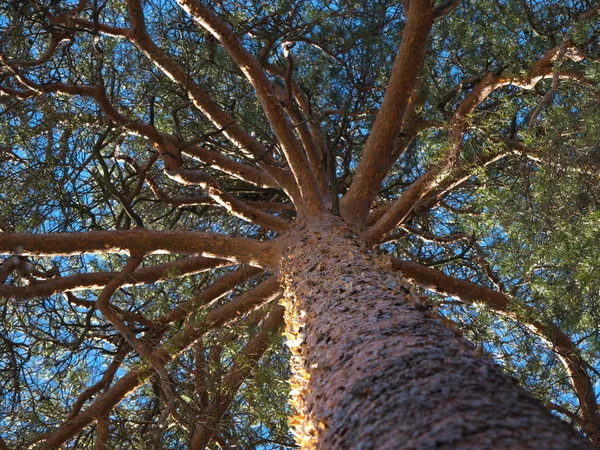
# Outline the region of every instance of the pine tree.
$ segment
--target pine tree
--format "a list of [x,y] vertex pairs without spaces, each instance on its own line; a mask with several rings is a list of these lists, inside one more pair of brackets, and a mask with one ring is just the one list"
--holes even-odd
[[4,2],[0,15],[0,253],[6,255],[0,268],[1,448],[300,448],[340,449],[511,448],[582,449],[600,445],[600,420],[595,390],[598,318],[594,308],[598,289],[598,160],[599,6],[587,2],[463,1],[406,0],[401,4],[363,0],[349,2],[152,0],[36,1]]

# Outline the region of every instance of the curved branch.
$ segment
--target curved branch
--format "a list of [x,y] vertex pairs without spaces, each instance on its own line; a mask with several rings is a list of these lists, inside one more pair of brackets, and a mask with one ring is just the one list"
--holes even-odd
[[89,399],[94,395],[110,385],[117,371],[121,366],[122,362],[128,351],[129,347],[127,346],[121,348],[113,360],[108,366],[101,379],[96,383],[88,388],[80,394],[77,397],[66,420],[70,420],[78,414],[85,403]]
[[[447,149],[441,158],[424,174],[415,180],[412,184],[391,206],[385,213],[366,233],[368,242],[374,244],[380,241],[384,235],[398,226],[421,200],[451,178],[458,162],[465,135],[469,125],[468,120],[471,113],[493,92],[501,87],[511,85],[517,86],[523,89],[533,89],[540,80],[553,77],[553,63],[560,53],[563,47],[572,51],[566,55],[573,60],[580,60],[573,43],[568,41],[563,44],[546,52],[543,57],[536,61],[526,75],[521,77],[506,77],[496,73],[489,73],[482,77],[472,90],[458,106],[449,124],[449,143]],[[559,77],[572,79],[577,75],[572,72],[559,73]]]
[[119,27],[115,27],[96,22],[92,22],[76,17],[75,16],[81,12],[81,8],[76,8],[76,9],[63,14],[57,15],[47,14],[48,20],[54,25],[59,25],[71,28],[79,28],[91,31],[97,30],[99,32],[108,36],[115,37],[121,37],[125,36],[129,33],[129,29]]
[[[40,281],[24,286],[0,285],[0,297],[22,300],[37,297],[47,297],[59,292],[72,292],[76,291],[102,288],[119,274],[116,272],[101,272],[99,273],[86,273]],[[189,257],[177,261],[141,268],[129,275],[122,285],[124,287],[166,282],[173,279],[180,278],[204,272],[213,269],[230,265],[230,261],[220,259],[200,257]]]
[[[184,330],[170,339],[158,349],[153,352],[154,356],[164,361],[170,360],[194,342],[206,331],[223,326],[244,314],[280,296],[280,289],[272,290],[267,284],[268,290],[263,283],[232,301],[212,311],[203,319],[199,319],[187,325]],[[121,401],[152,375],[153,371],[147,365],[137,367],[126,374],[104,393],[95,400],[89,407],[61,425],[55,432],[44,437],[42,444],[47,448],[54,449],[59,447],[98,418],[108,413]],[[272,292],[266,297],[260,296],[266,292]]]
[[[289,194],[292,199],[298,200],[297,189],[289,172],[277,166],[278,162],[272,158],[267,149],[251,136],[204,91],[197,83],[188,76],[187,72],[161,49],[155,43],[146,31],[143,13],[139,4],[132,1],[130,5],[130,17],[132,25],[132,29],[127,29],[111,27],[109,31],[104,32],[102,26],[98,32],[127,39],[136,47],[169,78],[183,88],[196,108],[202,112],[218,129],[223,130],[224,136],[241,150],[249,152],[257,160],[266,162],[261,164],[266,173],[264,179],[272,176],[281,187]],[[197,151],[195,155],[210,156],[209,162],[213,157],[219,167],[223,167],[224,171],[231,170],[236,173],[241,173],[239,163],[223,156]],[[74,19],[77,26],[87,30],[95,30],[95,23],[81,19]],[[68,26],[68,22],[55,18],[56,22]]]
[[33,67],[38,66],[48,61],[55,53],[59,45],[63,42],[71,42],[73,38],[69,33],[54,30],[50,30],[51,36],[49,44],[46,50],[38,58],[31,60],[11,60],[6,62],[9,64],[20,68],[27,67]]
[[117,308],[110,304],[110,300],[113,294],[121,287],[124,282],[143,260],[143,255],[133,255],[129,260],[121,272],[108,283],[99,295],[95,305],[97,309],[120,333],[126,340],[130,346],[144,356],[150,355],[151,349],[146,343],[139,341],[129,327],[125,323],[123,319],[117,314]]
[[[143,259],[143,255],[133,254],[122,271],[112,280],[107,285],[99,295],[95,305],[98,311],[114,326],[127,342],[145,361],[150,363],[152,367],[159,375],[164,387],[172,397],[173,393],[167,372],[165,368],[166,361],[164,361],[153,352],[152,345],[144,340],[138,339],[136,335],[132,330],[117,313],[118,309],[111,305],[110,300],[112,296],[121,286],[125,280],[137,267]],[[96,419],[99,427],[105,415],[102,415]]]
[[204,172],[199,170],[189,170],[181,168],[171,157],[165,163],[165,172],[170,178],[179,183],[185,185],[198,185],[205,189],[209,196],[218,204],[223,207],[233,215],[247,221],[280,233],[289,230],[290,224],[288,221],[262,211],[247,204],[226,191],[210,176]]

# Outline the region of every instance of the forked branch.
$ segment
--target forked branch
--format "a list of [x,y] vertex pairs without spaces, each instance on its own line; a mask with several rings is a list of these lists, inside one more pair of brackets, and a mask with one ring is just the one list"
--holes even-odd
[[[115,272],[98,272],[96,273],[85,273],[73,275],[66,277],[58,277],[32,283],[26,286],[0,285],[0,297],[9,298],[20,300],[38,297],[47,297],[59,292],[70,292],[102,288],[119,274]],[[230,261],[221,259],[200,257],[188,257],[177,261],[150,266],[139,269],[134,272],[123,282],[122,287],[135,286],[145,284],[162,283],[167,281],[192,275],[225,266],[230,265]]]
[[[560,53],[562,48],[570,49],[569,58],[576,60],[580,58],[573,43],[567,42],[546,52],[543,57],[536,61],[525,76],[513,77],[507,77],[500,74],[491,72],[482,77],[469,94],[459,104],[449,124],[449,140],[447,148],[442,155],[427,172],[415,180],[411,185],[391,206],[385,213],[366,233],[367,240],[372,246],[380,241],[387,233],[391,231],[405,220],[407,216],[423,198],[438,188],[451,176],[457,167],[463,142],[469,125],[469,117],[472,112],[487,99],[490,94],[501,87],[512,85],[524,89],[532,89],[543,79],[553,77],[553,63]],[[577,79],[582,75],[571,71],[558,73],[560,78]]]
[[[280,288],[274,289],[270,281],[268,284],[263,283],[232,301],[208,313],[206,317],[195,320],[190,323],[179,333],[174,336],[152,353],[163,361],[169,361],[191,345],[207,331],[221,327],[249,312],[281,296]],[[57,428],[55,432],[44,437],[41,443],[46,448],[57,448],[102,416],[108,413],[121,401],[152,375],[153,371],[148,366],[142,367],[138,366],[127,373],[101,395],[85,410],[72,417]]]
[[272,85],[261,66],[244,47],[229,27],[212,11],[197,0],[177,0],[179,4],[197,23],[208,31],[219,41],[253,86],[264,111],[283,151],[293,173],[302,197],[302,209],[307,213],[317,213],[325,211],[317,182],[302,146],[296,137],[280,102],[277,97]]
[[259,332],[253,338],[235,358],[233,368],[223,379],[221,387],[222,394],[207,414],[210,416],[209,423],[204,423],[197,426],[191,440],[191,450],[204,450],[213,438],[219,423],[231,405],[238,391],[242,384],[257,366],[259,360],[267,349],[274,334],[278,332],[284,324],[283,315],[284,308],[279,305],[274,305],[273,309],[262,325]]

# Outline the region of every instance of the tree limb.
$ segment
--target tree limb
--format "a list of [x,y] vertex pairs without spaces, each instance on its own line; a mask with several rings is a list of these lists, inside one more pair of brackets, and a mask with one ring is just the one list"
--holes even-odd
[[341,201],[341,214],[344,219],[357,225],[364,225],[371,205],[382,182],[394,161],[392,161],[392,150],[394,142],[401,130],[403,119],[411,98],[422,64],[427,41],[434,19],[430,0],[412,0],[407,14],[406,25],[399,50],[382,104],[364,148],[360,162],[348,191]]
[[268,347],[272,337],[284,324],[283,316],[284,308],[280,305],[275,305],[273,309],[256,335],[235,358],[233,367],[223,379],[219,401],[209,411],[210,422],[198,425],[192,437],[191,444],[191,450],[204,450],[209,443],[217,429],[219,423],[231,405],[241,385],[258,364],[259,360]]
[[[109,35],[126,38],[148,57],[158,68],[174,82],[183,88],[192,101],[195,107],[208,117],[218,129],[223,130],[223,134],[240,149],[248,152],[258,160],[267,162],[261,165],[266,172],[264,178],[273,177],[281,187],[285,189],[292,199],[297,199],[296,190],[289,172],[277,167],[277,163],[260,143],[241,128],[237,122],[228,114],[193,80],[187,75],[186,71],[155,44],[146,31],[143,13],[137,2],[131,2],[130,13],[132,28],[128,29],[110,27],[112,32],[105,32]],[[207,164],[211,164],[211,160],[218,162],[217,166],[238,174],[247,170],[240,170],[240,164],[221,155],[208,153],[199,149],[189,149],[197,156],[208,157]],[[81,19],[75,19],[77,25],[87,30],[94,30],[95,23]],[[55,19],[56,22],[66,24],[63,20]],[[104,33],[102,26],[99,31]],[[173,136],[168,139],[177,139]]]
[[182,231],[149,231],[141,229],[132,230],[96,231],[73,233],[56,233],[40,234],[18,233],[0,233],[0,253],[11,253],[21,247],[23,255],[40,256],[64,256],[82,254],[133,253],[158,254],[188,254],[225,259],[235,263],[243,263],[273,269],[279,264],[273,243],[261,242],[246,238],[209,233]]
[[179,183],[185,185],[198,185],[205,189],[209,197],[232,214],[237,217],[268,229],[282,233],[290,229],[290,224],[287,220],[277,217],[253,207],[224,190],[217,181],[204,172],[199,170],[190,170],[181,168],[171,157],[165,163],[165,172],[170,178]]
[[[253,86],[271,126],[277,137],[292,171],[303,200],[302,208],[307,214],[324,212],[324,207],[316,180],[303,149],[295,136],[271,84],[262,68],[259,64],[242,45],[228,26],[222,21],[207,7],[196,0],[177,0],[179,5],[189,14],[192,19],[208,31],[219,41]],[[130,0],[130,4],[137,2],[137,0]]]
[[[260,297],[257,293],[271,290],[260,286],[249,291],[232,301],[212,311],[203,319],[198,319],[192,322],[182,331],[153,352],[154,356],[166,361],[171,359],[191,345],[206,331],[223,326],[264,303],[274,300],[280,295],[280,290],[267,297]],[[65,422],[57,428],[55,432],[43,437],[41,444],[45,448],[56,449],[102,415],[108,413],[123,399],[152,375],[153,371],[147,366],[134,368],[118,380],[115,384],[99,397],[85,410]]]
[[[116,272],[99,272],[78,274],[66,277],[58,277],[33,283],[26,286],[0,285],[0,297],[22,300],[38,297],[47,297],[59,292],[71,292],[83,290],[102,288],[119,274]],[[123,283],[123,287],[166,282],[173,279],[189,276],[232,264],[232,262],[220,259],[200,257],[188,257],[177,261],[141,268],[132,273]]]
[[[435,162],[429,170],[414,181],[411,185],[391,206],[385,213],[366,233],[367,241],[372,244],[379,242],[385,234],[392,230],[406,219],[407,214],[425,197],[447,180],[452,174],[457,165],[465,134],[468,128],[468,119],[470,115],[492,92],[501,87],[511,85],[517,86],[523,89],[533,89],[540,80],[553,76],[553,62],[558,56],[561,48],[565,48],[575,50],[574,43],[567,42],[546,52],[543,57],[536,61],[526,75],[521,77],[507,77],[491,72],[482,77],[472,90],[458,106],[449,124],[449,142],[446,150],[439,161]],[[574,50],[569,57],[576,60],[579,56]],[[572,72],[559,75],[568,78],[574,76]]]

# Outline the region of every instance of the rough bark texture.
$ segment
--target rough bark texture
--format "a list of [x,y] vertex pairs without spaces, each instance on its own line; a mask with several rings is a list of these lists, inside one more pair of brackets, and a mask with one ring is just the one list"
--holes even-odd
[[292,354],[292,404],[299,412],[291,421],[299,444],[305,449],[517,449],[581,449],[594,448],[565,423],[554,417],[520,388],[486,357],[480,357],[474,347],[454,332],[444,327],[439,319],[415,294],[411,285],[388,268],[386,260],[369,251],[353,233],[338,220],[323,220],[298,226],[291,234],[287,254],[282,263],[281,277],[285,286],[286,330]]
[[537,313],[523,305],[519,306],[524,311],[521,316],[510,309],[511,299],[504,294],[466,281],[447,276],[443,272],[410,262],[392,258],[392,268],[401,272],[403,276],[413,281],[420,286],[446,295],[458,297],[461,301],[467,304],[480,304],[485,305],[499,314],[518,322],[522,323],[542,339],[545,344],[558,356],[569,376],[571,385],[578,398],[581,417],[581,425],[589,439],[596,444],[600,442],[600,419],[593,384],[586,370],[586,365],[578,350],[576,345],[559,327],[552,323],[547,323],[536,318]]

